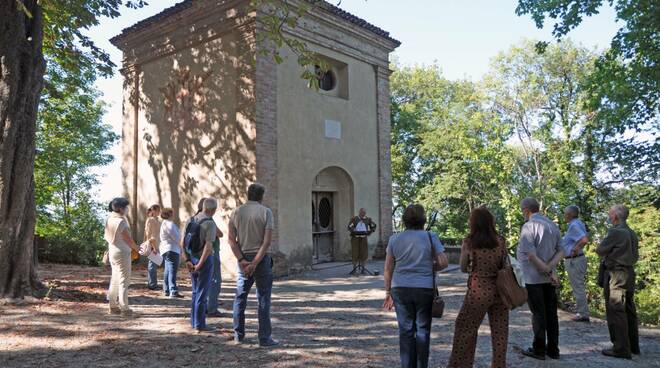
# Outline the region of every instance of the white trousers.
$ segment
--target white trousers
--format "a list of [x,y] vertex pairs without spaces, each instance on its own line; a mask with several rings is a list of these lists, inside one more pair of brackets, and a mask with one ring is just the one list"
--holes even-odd
[[109,257],[112,271],[108,296],[110,308],[119,308],[122,310],[129,310],[128,299],[128,291],[130,283],[131,273],[131,251],[128,252],[117,249],[116,247],[110,246]]
[[585,281],[587,270],[587,260],[585,255],[580,257],[572,258],[568,258],[564,260],[565,265],[577,305],[577,313],[583,317],[589,317],[589,309],[585,286]]

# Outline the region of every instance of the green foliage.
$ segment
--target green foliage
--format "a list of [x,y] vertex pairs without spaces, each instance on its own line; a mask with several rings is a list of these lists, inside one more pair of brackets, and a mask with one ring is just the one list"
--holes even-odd
[[660,324],[660,284],[660,209],[655,206],[648,205],[644,207],[632,209],[628,222],[632,229],[635,230],[639,237],[639,247],[640,259],[636,267],[637,285],[639,291],[637,292],[636,299],[640,316],[640,321],[656,325]]
[[[77,76],[108,77],[112,75],[115,66],[106,51],[97,47],[86,33],[90,28],[99,24],[101,17],[116,18],[120,15],[119,11],[122,7],[133,8],[139,8],[147,4],[145,0],[113,0],[99,1],[77,0],[45,0],[40,2],[44,19],[44,39],[43,43],[44,55],[73,79]],[[46,90],[51,86],[46,82]]]
[[297,61],[302,70],[300,77],[308,81],[309,87],[315,89],[319,88],[319,76],[315,67],[319,65],[319,72],[326,72],[329,68],[328,63],[319,57],[317,53],[310,49],[306,43],[299,39],[285,34],[285,28],[296,29],[301,18],[324,3],[320,0],[308,0],[293,4],[276,0],[251,0],[250,6],[258,12],[260,27],[256,34],[257,43],[262,47],[258,49],[261,55],[270,56],[278,65],[284,61],[279,51],[286,45],[297,57]]
[[[489,72],[481,82],[451,81],[444,79],[437,67],[396,67],[391,79],[392,105],[392,169],[395,218],[404,205],[420,201],[427,209],[432,227],[445,237],[460,238],[466,234],[469,211],[484,204],[494,213],[501,233],[506,237],[510,248],[515,248],[522,223],[519,202],[525,196],[536,196],[540,201],[545,213],[565,230],[563,207],[577,203],[590,232],[592,243],[585,251],[589,261],[587,289],[592,309],[596,315],[604,312],[602,289],[595,284],[599,261],[594,251],[596,244],[606,232],[605,217],[609,206],[614,203],[625,203],[633,209],[629,223],[640,235],[640,261],[638,265],[638,304],[641,321],[658,324],[657,310],[659,277],[658,211],[656,205],[658,194],[657,184],[622,187],[611,172],[613,162],[604,158],[616,155],[615,143],[622,138],[609,136],[593,105],[589,88],[599,56],[592,51],[565,41],[557,45],[547,45],[543,53],[538,53],[534,42],[526,41],[500,54],[493,61]],[[572,299],[571,287],[561,266],[562,280],[561,299],[566,303]]]
[[[587,103],[595,114],[594,119],[607,147],[607,155],[599,156],[599,160],[608,166],[613,181],[629,183],[658,183],[658,163],[660,159],[660,145],[658,111],[660,100],[660,2],[650,0],[611,0],[607,2],[613,7],[621,27],[612,40],[609,50],[599,56],[585,86],[589,96]],[[559,41],[580,24],[584,17],[597,14],[605,2],[601,0],[550,0],[546,1],[518,0],[517,15],[529,14],[540,29],[548,17],[554,22],[553,36]]]
[[92,200],[86,193],[82,192],[77,195],[75,206],[71,207],[65,217],[60,211],[46,212],[40,210],[37,225],[37,235],[43,237],[46,241],[46,246],[39,248],[38,258],[42,261],[61,263],[91,265],[97,265],[101,258],[103,251],[107,249],[107,245],[103,239],[104,226],[98,216],[103,208]]
[[39,251],[40,260],[86,264],[95,264],[100,250],[104,245],[102,238],[103,225],[98,216],[99,205],[91,199],[89,192],[98,181],[92,169],[109,163],[113,159],[106,152],[118,138],[112,131],[110,126],[102,122],[104,106],[92,84],[94,80],[93,75],[71,76],[56,63],[48,59],[46,79],[52,87],[44,90],[38,116],[36,140],[35,176],[35,194],[37,209],[36,235],[47,239],[48,247]]

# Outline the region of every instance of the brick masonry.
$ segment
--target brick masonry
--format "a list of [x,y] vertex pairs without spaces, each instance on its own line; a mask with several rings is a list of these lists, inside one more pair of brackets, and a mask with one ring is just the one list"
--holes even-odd
[[[277,64],[270,55],[261,55],[257,49],[256,56],[255,112],[256,140],[256,175],[257,181],[266,186],[266,193],[263,204],[272,208],[274,219],[278,219],[278,172],[277,107]],[[274,251],[279,250],[278,243],[278,227],[276,223],[271,246]],[[257,45],[257,47],[269,47],[269,45]],[[262,32],[257,25],[256,33]]]
[[392,233],[392,198],[391,155],[391,149],[390,151],[391,140],[390,101],[389,80],[390,70],[381,66],[376,66],[377,106],[378,138],[379,191],[380,202],[379,211],[381,222],[379,229],[379,241],[372,255],[373,259],[383,259],[385,256],[385,248]]

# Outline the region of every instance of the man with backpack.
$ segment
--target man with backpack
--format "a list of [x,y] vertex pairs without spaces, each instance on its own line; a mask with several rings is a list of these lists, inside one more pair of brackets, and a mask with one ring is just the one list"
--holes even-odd
[[258,303],[258,317],[259,325],[258,334],[260,347],[275,346],[280,343],[271,338],[271,327],[270,312],[273,277],[272,267],[274,263],[269,251],[274,225],[272,210],[261,204],[265,191],[265,186],[256,183],[250,185],[248,189],[248,201],[233,211],[228,225],[229,233],[228,240],[232,250],[238,261],[238,275],[235,300],[233,307],[233,325],[235,342],[242,343],[245,337],[245,312],[248,296],[252,286],[256,282]]
[[213,274],[213,264],[212,260],[213,250],[213,243],[216,238],[216,231],[217,227],[212,218],[216,211],[217,207],[217,201],[213,198],[206,198],[203,203],[203,211],[192,217],[186,226],[184,238],[184,248],[187,255],[186,266],[191,273],[192,282],[191,325],[197,332],[212,331],[216,329],[206,325],[206,317],[207,301],[211,278]]

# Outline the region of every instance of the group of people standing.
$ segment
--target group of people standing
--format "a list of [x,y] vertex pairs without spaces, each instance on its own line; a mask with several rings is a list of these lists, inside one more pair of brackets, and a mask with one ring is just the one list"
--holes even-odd
[[[560,358],[557,295],[556,288],[559,284],[556,267],[563,259],[577,303],[577,313],[571,321],[589,323],[589,311],[585,292],[586,260],[583,249],[589,241],[586,227],[579,217],[579,208],[573,205],[566,207],[563,214],[568,225],[563,237],[556,224],[540,213],[539,203],[533,198],[525,198],[519,206],[526,221],[521,230],[516,255],[521,267],[528,298],[527,303],[532,314],[533,341],[530,347],[522,351],[523,355],[540,360]],[[435,271],[447,267],[447,260],[443,246],[435,234],[424,231],[425,219],[424,208],[419,205],[410,205],[405,209],[402,220],[406,230],[389,238],[385,266],[385,309],[395,309],[399,328],[400,358],[402,367],[427,367],[430,349],[430,335],[435,283]],[[451,354],[448,367],[473,367],[479,326],[487,313],[491,330],[492,350],[491,367],[506,367],[509,321],[509,309],[499,295],[496,282],[498,271],[504,267],[509,257],[505,239],[497,233],[495,218],[484,206],[472,211],[469,218],[469,233],[462,243],[460,258],[460,269],[469,274],[465,298],[456,320]],[[602,350],[602,355],[630,359],[633,354],[639,354],[638,324],[634,301],[634,266],[639,257],[637,236],[627,225],[628,209],[622,205],[614,205],[607,214],[612,226],[595,251],[602,259],[599,281],[603,287],[606,305],[606,315],[612,348]]]
[[[563,236],[555,223],[540,213],[539,203],[533,198],[524,198],[519,206],[526,223],[521,228],[516,254],[521,267],[528,298],[527,303],[532,314],[533,339],[530,347],[521,354],[540,360],[560,358],[556,287],[559,283],[556,267],[563,259],[577,302],[577,312],[573,322],[589,322],[589,311],[584,287],[587,265],[583,249],[589,241],[586,225],[579,219],[579,208],[573,205],[565,207],[564,216],[568,226]],[[426,216],[423,206],[414,204],[405,209],[402,220],[406,230],[392,236],[387,245],[384,276],[385,290],[384,309],[395,309],[399,328],[400,357],[402,367],[427,367],[430,350],[430,336],[436,272],[449,266],[444,247],[436,234],[424,230]],[[469,218],[469,233],[461,244],[460,269],[469,274],[467,291],[456,321],[449,367],[472,367],[474,360],[479,327],[487,313],[491,329],[493,367],[505,367],[508,343],[509,311],[498,292],[497,275],[509,258],[506,242],[497,232],[495,218],[484,206],[472,211]],[[219,251],[219,239],[224,236],[213,219],[219,203],[213,198],[203,198],[199,203],[197,213],[187,221],[182,233],[173,221],[173,210],[155,205],[149,208],[145,229],[146,242],[163,256],[165,266],[163,290],[166,297],[181,297],[175,283],[180,260],[184,262],[192,278],[191,327],[196,331],[210,331],[216,329],[206,324],[206,316],[216,314],[221,281]],[[233,211],[228,224],[228,242],[238,262],[238,276],[233,308],[234,340],[239,343],[245,340],[245,312],[249,291],[256,283],[258,304],[259,343],[262,347],[279,345],[271,336],[270,308],[273,279],[270,245],[274,226],[273,211],[261,204],[266,189],[258,183],[248,187],[247,202]],[[627,226],[628,210],[624,205],[614,205],[607,214],[612,226],[595,251],[602,260],[598,281],[604,289],[607,322],[613,347],[601,352],[607,356],[630,359],[633,354],[639,354],[638,324],[634,300],[635,264],[639,257],[637,235]],[[108,297],[111,314],[132,315],[128,302],[128,291],[131,269],[131,250],[139,251],[139,247],[131,236],[126,216],[129,203],[125,198],[115,198],[110,204],[105,231],[112,273]],[[375,224],[362,210],[348,225],[353,237],[353,266],[366,262],[363,247],[367,236],[375,230]],[[148,286],[153,289],[157,288],[155,265],[150,264]],[[196,240],[201,244],[197,251],[190,244]]]
[[[164,265],[163,286],[164,295],[171,298],[181,298],[176,282],[180,262],[184,263],[191,276],[192,286],[190,319],[192,328],[197,332],[212,331],[217,328],[206,324],[206,316],[219,316],[218,301],[222,282],[220,260],[220,239],[224,235],[213,218],[219,204],[215,198],[202,198],[198,204],[198,212],[187,221],[182,232],[174,222],[174,211],[170,208],[161,209],[159,205],[149,206],[145,228],[145,241],[153,252],[157,252],[162,256]],[[270,246],[274,224],[272,211],[261,203],[265,193],[265,186],[256,183],[249,185],[247,193],[248,201],[233,211],[228,224],[228,242],[238,262],[238,276],[236,294],[233,306],[233,325],[235,342],[242,343],[245,339],[245,312],[249,292],[255,283],[257,290],[259,327],[258,336],[260,346],[274,346],[279,344],[271,335],[270,307],[273,278]],[[108,257],[112,272],[108,296],[110,313],[130,317],[133,313],[128,304],[128,290],[131,274],[131,251],[140,251],[140,247],[132,238],[126,217],[129,204],[126,198],[114,198],[108,207],[110,212],[105,229],[105,239],[109,245]],[[157,264],[149,260],[147,288],[157,290]],[[192,247],[195,242],[201,246]]]

